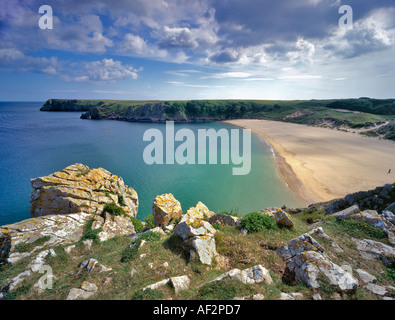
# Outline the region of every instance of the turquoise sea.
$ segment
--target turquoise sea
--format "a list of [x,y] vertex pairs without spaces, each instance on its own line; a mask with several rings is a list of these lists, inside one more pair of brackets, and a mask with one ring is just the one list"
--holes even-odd
[[[287,205],[289,208],[303,205],[288,188],[281,178],[276,168],[270,147],[258,136],[252,134],[252,145],[251,172],[244,176],[232,176],[233,164],[223,165],[219,164],[195,165],[147,165],[143,159],[143,152],[149,142],[143,142],[143,134],[147,129],[156,128],[164,132],[165,124],[127,122],[107,120],[80,120],[81,112],[39,112],[43,102],[0,102],[0,164],[1,176],[0,199],[0,226],[29,218],[29,197],[32,190],[30,184],[31,178],[50,174],[74,163],[83,163],[92,168],[102,167],[123,178],[126,184],[137,191],[139,198],[138,218],[142,219],[151,213],[152,202],[157,194],[172,193],[181,203],[184,212],[200,200],[213,211],[235,210],[242,214],[267,207]],[[199,129],[233,129],[237,127],[218,122],[209,123],[176,124],[174,129],[188,128],[195,132]]]

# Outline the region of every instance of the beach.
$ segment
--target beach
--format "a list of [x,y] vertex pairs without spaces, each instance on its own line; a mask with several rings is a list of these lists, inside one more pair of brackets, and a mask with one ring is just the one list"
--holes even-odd
[[224,122],[248,129],[265,139],[273,148],[276,158],[277,167],[288,186],[293,192],[307,204],[332,200],[357,191],[373,189],[378,186],[395,182],[395,142],[376,138],[362,136],[356,133],[339,131],[339,130],[266,120],[232,120]]

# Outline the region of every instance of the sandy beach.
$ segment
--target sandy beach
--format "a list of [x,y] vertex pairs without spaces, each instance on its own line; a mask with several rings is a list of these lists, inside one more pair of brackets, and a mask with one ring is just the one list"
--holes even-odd
[[[316,202],[326,201],[344,196],[350,193],[370,189],[389,183],[395,183],[395,142],[387,140],[380,140],[376,138],[365,137],[356,133],[346,132],[330,129],[281,122],[262,120],[233,120],[224,122],[241,127],[250,129],[271,144],[275,152],[278,168],[289,188],[308,204]],[[393,170],[388,174],[389,169]]]

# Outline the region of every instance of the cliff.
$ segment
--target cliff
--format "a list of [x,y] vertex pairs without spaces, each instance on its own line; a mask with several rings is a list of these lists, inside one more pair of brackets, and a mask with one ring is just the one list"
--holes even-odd
[[172,101],[104,100],[80,100],[50,99],[42,106],[41,111],[87,111],[81,115],[81,119],[102,119],[147,122],[163,122],[167,121],[184,122],[199,122],[218,121],[234,119],[264,119],[296,123],[314,126],[333,128],[346,131],[358,131],[359,133],[391,140],[395,140],[394,111],[395,100],[361,99],[312,100],[282,101],[260,100],[206,100]]
[[122,179],[101,168],[91,169],[81,164],[76,164],[48,176],[32,179],[32,215],[36,217],[17,223],[0,227],[0,253],[4,262],[0,267],[0,299],[94,299],[161,300],[165,299],[216,300],[240,299],[247,300],[395,300],[395,185],[388,185],[369,191],[352,194],[342,199],[298,209],[278,208],[267,208],[241,216],[233,216],[227,212],[215,213],[201,202],[186,210],[182,210],[182,204],[171,194],[158,195],[152,202],[152,214],[142,221],[136,218],[138,206],[137,193],[123,184]]

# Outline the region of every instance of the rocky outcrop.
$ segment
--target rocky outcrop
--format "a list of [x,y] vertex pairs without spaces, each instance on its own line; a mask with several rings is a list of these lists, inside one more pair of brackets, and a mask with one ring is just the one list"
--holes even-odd
[[338,220],[351,219],[364,222],[370,225],[378,228],[382,230],[387,234],[389,243],[393,246],[395,246],[395,230],[394,217],[392,213],[388,211],[383,211],[383,214],[380,215],[376,210],[366,210],[361,212],[356,204],[350,207],[339,212],[334,213],[333,216]]
[[98,234],[100,241],[105,241],[112,238],[117,236],[130,235],[135,234],[135,231],[133,223],[129,217],[121,215],[112,215],[106,212],[100,216],[94,216],[94,222],[92,225],[92,230],[101,229],[101,230]]
[[369,260],[381,260],[385,265],[390,266],[395,263],[395,249],[387,245],[380,242],[368,239],[359,239],[353,238],[352,240],[356,243],[357,250],[362,257]]
[[259,211],[263,214],[273,217],[277,225],[290,228],[294,226],[294,222],[292,220],[291,216],[288,214],[283,210],[279,208],[271,208]]
[[387,184],[368,191],[360,191],[355,193],[349,194],[345,197],[337,200],[327,205],[325,209],[327,214],[332,214],[338,212],[356,204],[362,211],[365,210],[371,209],[379,211],[381,214],[391,203],[391,199],[395,199],[395,186],[391,184]]
[[190,252],[190,259],[198,258],[202,264],[211,265],[213,259],[217,254],[214,236],[216,231],[209,222],[202,220],[209,211],[205,205],[199,202],[195,207],[189,208],[182,218],[180,222],[174,229],[174,234],[183,239],[186,244],[192,248]]
[[134,217],[137,215],[138,205],[138,197],[135,190],[125,185],[123,179],[113,174],[102,168],[92,169],[85,165],[81,164],[73,164],[60,171],[47,176],[36,178],[31,180],[31,185],[33,189],[30,198],[31,205],[30,210],[31,217],[36,217],[48,215],[55,215],[75,213],[80,212],[91,213],[101,213],[106,203],[114,203],[121,207],[127,215]]
[[[0,260],[10,263],[14,263],[25,257],[30,255],[33,250],[39,248],[33,244],[38,240],[47,237],[46,245],[52,246],[74,242],[79,240],[83,234],[84,230],[84,226],[91,216],[91,215],[81,212],[67,215],[49,215],[41,217],[28,219],[17,223],[0,227]],[[33,246],[29,252],[19,251],[17,246],[22,244]]]
[[170,223],[175,221],[181,219],[182,215],[182,210],[180,202],[174,198],[174,196],[170,193],[168,194],[163,194],[156,197],[153,202],[152,206],[152,210],[154,222],[154,226],[159,226],[163,228],[170,224]]
[[358,280],[354,278],[351,274],[332,262],[325,253],[323,247],[308,234],[304,234],[299,237],[291,240],[285,245],[277,249],[277,253],[285,260],[287,267],[287,273],[293,275],[296,282],[303,283],[309,287],[316,288],[320,287],[319,278],[322,274],[337,291],[352,291],[358,288]]
[[241,222],[241,218],[225,214],[217,214],[213,216],[208,220],[211,224],[227,225],[232,226],[238,226]]
[[232,280],[238,280],[246,284],[254,284],[263,283],[271,285],[273,281],[268,270],[261,265],[256,265],[252,267],[242,270],[235,268],[217,277],[208,283],[210,283],[228,278]]

